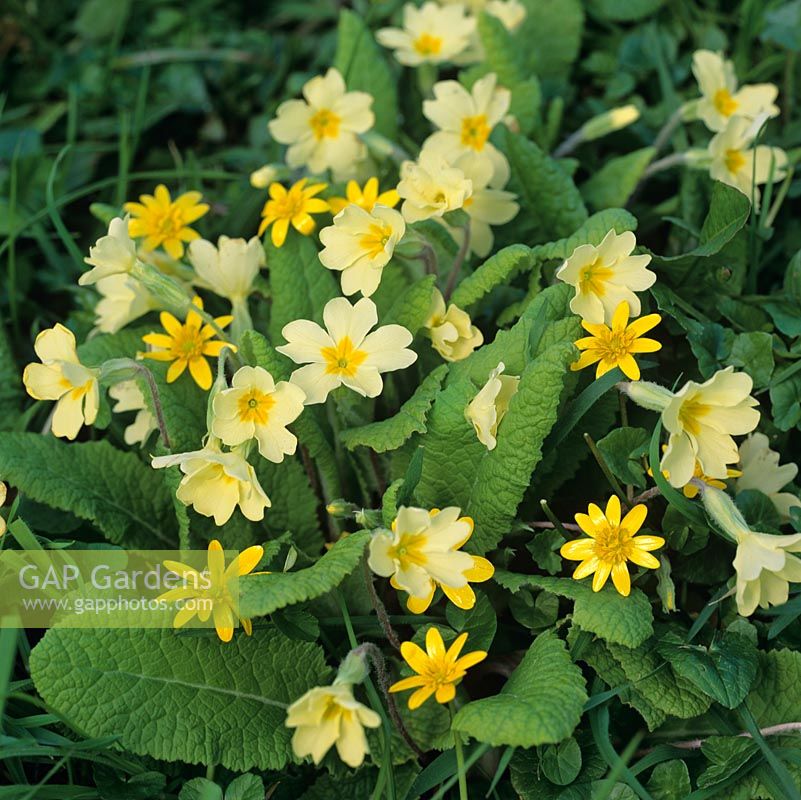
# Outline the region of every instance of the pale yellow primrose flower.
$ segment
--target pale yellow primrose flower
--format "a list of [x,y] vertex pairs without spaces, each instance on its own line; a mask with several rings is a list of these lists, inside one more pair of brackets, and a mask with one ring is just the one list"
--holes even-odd
[[238,504],[243,516],[252,521],[260,521],[264,516],[264,510],[272,505],[260,484],[253,468],[246,459],[241,448],[224,453],[215,444],[209,444],[201,450],[153,458],[151,464],[156,469],[179,465],[184,474],[176,493],[177,498],[185,505],[193,507],[201,515],[214,518],[216,526],[222,526],[229,520]]
[[520,378],[515,376],[507,376],[502,374],[506,366],[501,361],[496,368],[491,371],[487,382],[468,405],[465,410],[465,417],[473,426],[480,442],[486,446],[488,450],[492,450],[496,447],[498,427],[508,410],[511,399],[516,393],[519,387]]
[[[494,244],[494,236],[491,226],[504,224],[512,220],[520,210],[514,193],[490,187],[493,170],[491,160],[476,155],[465,153],[454,162],[454,166],[463,171],[472,184],[472,194],[463,202],[463,210],[470,219],[469,250],[482,258],[488,256]],[[450,226],[443,222],[456,241],[461,244],[465,234],[462,228]]]
[[101,296],[95,307],[95,330],[104,333],[115,333],[134,320],[159,307],[157,300],[140,281],[126,274],[114,274],[97,280],[95,287]]
[[121,413],[133,411],[137,412],[134,422],[125,428],[124,437],[126,444],[131,445],[139,443],[144,444],[151,434],[157,427],[156,416],[150,411],[143,394],[135,380],[128,380],[115,384],[109,388],[109,396],[117,402],[111,410],[115,413]]
[[115,218],[110,221],[107,235],[103,236],[90,248],[89,256],[83,260],[93,268],[79,276],[78,284],[82,286],[91,285],[108,276],[129,273],[137,260],[136,246],[129,234],[129,217]]
[[406,368],[417,360],[417,354],[406,347],[414,340],[412,334],[404,327],[394,324],[382,326],[369,333],[379,320],[374,302],[368,298],[363,298],[353,305],[345,298],[334,298],[327,303],[323,311],[324,328],[309,320],[296,320],[283,327],[282,334],[288,343],[275,349],[299,364],[307,364],[291,373],[290,381],[296,384],[306,393],[306,405],[324,402],[330,392],[342,385],[366,397],[377,397],[383,389],[382,373]]
[[226,569],[222,545],[216,539],[209,542],[207,560],[207,580],[192,567],[176,561],[166,560],[163,566],[185,579],[186,585],[169,590],[156,599],[168,602],[182,600],[187,601],[173,619],[173,627],[178,630],[197,615],[204,623],[212,614],[218,637],[224,642],[229,642],[233,638],[234,618],[238,618],[248,637],[252,634],[252,624],[248,618],[239,618],[238,604],[230,589],[230,584],[238,582],[240,577],[251,573],[263,557],[264,549],[258,545],[247,548],[234,558]]
[[[481,160],[490,160],[492,167],[489,184],[494,188],[502,187],[509,180],[510,170],[506,157],[488,139],[494,127],[502,121],[510,107],[511,93],[508,89],[497,86],[497,76],[492,72],[475,82],[470,92],[455,80],[436,82],[433,87],[434,99],[423,101],[423,113],[439,130],[427,138],[422,147],[432,147],[444,155],[452,165],[461,155]],[[469,171],[460,165],[464,172]]]
[[742,470],[735,484],[736,493],[749,489],[758,490],[768,496],[783,520],[789,519],[791,508],[801,507],[801,500],[795,495],[789,492],[784,492],[780,490],[793,481],[798,473],[798,467],[794,462],[779,466],[780,454],[770,449],[768,437],[762,433],[753,433],[739,445],[739,459]]
[[758,606],[764,608],[785,603],[789,596],[789,582],[801,583],[801,559],[791,554],[801,552],[801,534],[787,535],[776,535],[751,531],[741,513],[730,497],[724,491],[707,487],[702,492],[703,503],[707,511],[738,545],[733,565],[736,572],[736,601],[739,615],[750,616]]
[[[7,497],[7,488],[6,484],[0,481],[0,508],[5,504]],[[5,519],[0,515],[0,538],[5,534],[7,528],[7,524]]]
[[657,275],[646,268],[651,260],[651,255],[631,255],[637,243],[634,235],[630,230],[618,235],[612,228],[606,235],[599,246],[587,244],[578,246],[556,272],[557,278],[575,287],[575,295],[570,304],[570,309],[591,324],[611,324],[615,311],[621,302],[626,301],[633,318],[641,314],[641,302],[634,292],[648,290],[654,283]]
[[442,8],[434,2],[428,1],[418,8],[410,2],[405,5],[403,11],[403,28],[383,28],[376,32],[376,39],[381,45],[394,50],[395,57],[402,65],[415,66],[425,63],[437,64],[448,61],[452,61],[469,46],[476,27],[476,19],[465,15],[465,9],[460,4]]
[[77,355],[75,338],[71,331],[59,323],[52,328],[40,332],[35,340],[34,349],[42,364],[32,363],[26,366],[23,375],[23,381],[29,395],[38,400],[52,400],[56,402],[51,424],[53,435],[73,440],[83,424],[90,425],[95,421],[99,407],[99,386],[96,371],[81,365]]
[[472,182],[467,178],[462,170],[449,165],[447,160],[439,151],[429,148],[421,151],[417,162],[407,161],[400,166],[400,181],[396,190],[404,201],[401,210],[406,221],[411,223],[435,217],[441,217],[447,212],[462,208],[465,202],[472,195]]
[[274,164],[266,164],[250,173],[249,180],[250,185],[255,188],[262,189],[268,188],[270,184],[276,181],[279,175],[279,170]]
[[260,239],[254,236],[247,241],[243,238],[230,238],[224,235],[219,237],[217,247],[210,241],[202,239],[191,242],[188,248],[188,257],[203,286],[234,303],[242,301],[252,292],[253,282],[265,264],[264,250]]
[[436,588],[440,586],[447,597],[461,609],[471,609],[475,604],[475,593],[468,583],[488,581],[494,573],[494,567],[487,559],[459,551],[473,533],[473,520],[469,517],[460,517],[460,509],[456,507],[428,511],[420,508],[400,507],[391,531],[381,530],[374,535],[370,543],[368,564],[373,572],[383,577],[390,577],[392,587],[407,592],[407,607],[413,613],[423,613],[431,604]]
[[708,145],[709,169],[711,177],[735,188],[750,198],[753,192],[755,206],[759,206],[760,192],[758,186],[767,183],[770,178],[777,182],[785,176],[788,162],[787,154],[779,148],[762,145],[751,146],[760,126],[760,120],[752,122],[742,117],[732,117],[725,129],[713,137]]
[[319,174],[330,168],[337,174],[351,172],[357,163],[366,157],[367,148],[357,135],[367,132],[374,124],[374,114],[371,109],[373,97],[365,92],[348,92],[343,78],[338,70],[330,67],[325,76],[316,76],[306,83],[302,90],[304,99],[291,99],[278,106],[276,118],[267,125],[274,140],[289,146],[286,155],[287,165],[293,168],[306,167],[312,174]]
[[433,347],[447,362],[461,361],[483,343],[483,335],[479,329],[471,323],[469,314],[452,303],[447,306],[441,292],[435,288],[432,294],[432,301],[425,327],[429,333]]
[[736,76],[732,62],[723,58],[722,53],[706,50],[698,50],[693,55],[692,69],[702,95],[697,104],[697,115],[711,131],[718,132],[724,130],[732,115],[754,120],[763,114],[773,118],[781,112],[774,102],[778,94],[778,88],[773,84],[767,83],[744,86],[738,90]]
[[510,32],[515,31],[526,17],[526,7],[518,0],[439,0],[440,5],[445,6],[461,4],[472,14],[477,16],[483,11],[499,19]]
[[380,716],[354,698],[352,685],[348,683],[335,683],[331,686],[313,688],[289,706],[285,723],[287,727],[296,728],[292,740],[293,751],[300,759],[310,754],[315,764],[319,763],[334,744],[342,761],[354,768],[361,765],[369,749],[363,727],[376,728],[381,725]]
[[360,291],[365,298],[371,296],[379,286],[384,268],[389,262],[398,243],[405,233],[406,225],[401,214],[393,209],[376,204],[370,212],[354,204],[350,204],[343,209],[334,217],[333,225],[320,230],[320,241],[325,247],[319,254],[320,261],[328,269],[342,271],[342,293],[348,296]]
[[689,380],[677,393],[671,395],[662,413],[663,424],[670,434],[667,447],[659,467],[668,473],[670,485],[678,488],[683,487],[693,476],[697,459],[704,474],[712,478],[722,479],[727,477],[727,464],[735,464],[739,459],[739,453],[732,436],[746,434],[753,430],[759,422],[760,412],[754,407],[759,403],[749,395],[753,385],[752,378],[745,373],[736,373],[729,366],[701,384]]
[[261,367],[245,366],[236,371],[232,380],[232,388],[223,390],[216,394],[213,401],[212,433],[228,446],[236,446],[255,438],[261,455],[276,464],[284,460],[284,454],[293,455],[296,449],[297,438],[285,428],[300,415],[304,407],[305,394],[298,386],[286,381],[275,382],[271,374]]

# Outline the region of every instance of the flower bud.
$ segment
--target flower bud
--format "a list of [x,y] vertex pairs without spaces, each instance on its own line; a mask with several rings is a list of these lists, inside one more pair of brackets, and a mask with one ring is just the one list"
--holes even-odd
[[748,525],[740,511],[727,493],[719,489],[704,484],[702,488],[702,502],[708,514],[720,527],[724,532],[736,542],[751,532]]
[[358,507],[354,504],[348,502],[343,499],[335,499],[325,507],[328,514],[335,518],[342,519],[351,519]]
[[333,685],[344,684],[361,684],[368,675],[369,669],[367,662],[366,651],[361,647],[350,651],[340,665]]
[[99,376],[99,381],[105,385],[113,385],[125,381],[135,379],[141,372],[143,367],[135,361],[129,358],[118,358],[104,361],[100,367]]
[[266,164],[251,173],[249,178],[251,186],[258,189],[266,189],[272,183],[279,179],[279,170],[273,164]]
[[355,512],[354,517],[357,524],[362,528],[368,530],[372,530],[383,526],[383,519],[381,510],[365,509],[360,509]]
[[640,113],[635,105],[629,105],[616,108],[592,118],[581,129],[582,137],[584,141],[597,139],[630,125],[639,119]]
[[622,382],[617,385],[618,389],[639,405],[650,410],[660,411],[664,410],[674,395],[666,388],[652,382],[640,381],[633,382]]
[[168,309],[176,312],[185,317],[189,310],[194,308],[191,301],[192,299],[182,285],[174,279],[164,274],[155,267],[137,260],[130,272],[133,277],[139,280],[152,295],[156,298]]

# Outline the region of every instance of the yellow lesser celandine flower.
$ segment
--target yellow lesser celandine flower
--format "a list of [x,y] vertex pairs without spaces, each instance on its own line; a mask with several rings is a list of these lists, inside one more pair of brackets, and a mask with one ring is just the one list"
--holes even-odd
[[417,162],[407,161],[400,166],[400,181],[397,188],[400,197],[404,200],[401,210],[406,221],[411,223],[436,217],[442,217],[445,213],[461,208],[472,193],[472,184],[461,169],[451,166],[440,152],[431,148],[422,150]]
[[752,146],[754,138],[760,128],[760,120],[753,122],[742,117],[732,117],[726,127],[712,138],[708,146],[709,171],[712,178],[735,188],[750,198],[753,194],[754,206],[759,207],[760,191],[757,187],[766,183],[770,180],[779,181],[785,176],[788,162],[787,154],[779,148],[764,145]]
[[631,581],[627,565],[628,561],[643,567],[655,569],[659,567],[659,561],[649,553],[663,546],[666,542],[662,537],[651,535],[636,535],[646,518],[648,508],[643,504],[635,505],[621,520],[621,505],[618,497],[612,494],[604,511],[594,503],[589,504],[588,514],[576,513],[575,519],[580,528],[589,538],[565,542],[560,551],[561,557],[581,562],[573,573],[573,579],[580,580],[593,574],[592,588],[594,592],[600,591],[611,575],[616,590],[623,596],[630,595]]
[[131,322],[159,306],[157,300],[140,281],[127,274],[113,274],[98,280],[95,286],[101,297],[95,307],[95,330],[104,333],[115,333]]
[[405,5],[403,11],[403,28],[384,28],[377,31],[376,38],[380,44],[394,51],[395,58],[402,64],[409,66],[417,66],[424,63],[438,64],[453,60],[469,46],[476,27],[476,20],[472,17],[466,16],[464,7],[459,4],[443,8],[430,0],[418,8],[410,2]]
[[370,94],[358,91],[348,92],[342,75],[336,68],[330,68],[324,76],[316,76],[307,82],[302,89],[303,99],[292,99],[284,102],[277,108],[276,117],[268,125],[270,133],[275,140],[289,146],[286,155],[287,165],[292,168],[305,168],[314,174],[320,174],[329,168],[339,175],[353,172],[357,163],[366,158],[367,148],[359,137],[373,126],[375,117],[371,109],[373,99]]
[[689,380],[677,393],[673,394],[662,412],[662,422],[670,435],[660,468],[669,474],[669,481],[673,487],[683,487],[692,479],[697,459],[703,473],[712,478],[721,479],[727,477],[727,464],[737,464],[739,453],[732,436],[746,434],[755,429],[760,419],[760,412],[755,408],[757,401],[749,395],[753,385],[752,379],[745,373],[736,373],[729,366],[701,384]]
[[260,237],[268,227],[272,226],[271,237],[274,247],[281,247],[285,242],[290,223],[301,235],[308,236],[314,232],[316,224],[311,215],[325,212],[329,210],[328,202],[315,196],[328,186],[324,182],[307,186],[308,178],[302,178],[287,189],[281,183],[272,183],[269,188],[269,199],[265,204],[261,212],[262,218],[258,231]]
[[702,500],[706,511],[738,546],[733,564],[736,572],[736,601],[739,614],[746,617],[751,615],[758,606],[763,608],[785,604],[789,596],[789,583],[801,583],[801,558],[791,554],[801,552],[801,534],[787,535],[776,535],[753,531],[748,526],[741,513],[729,495],[719,489],[703,487]]
[[164,592],[157,600],[168,602],[182,601],[182,606],[174,618],[173,625],[175,629],[181,628],[196,616],[204,623],[212,616],[218,637],[224,642],[232,641],[235,619],[239,621],[248,636],[252,635],[252,624],[250,620],[239,616],[238,589],[239,578],[252,572],[263,557],[264,549],[260,546],[252,546],[241,552],[226,568],[223,548],[216,538],[209,543],[207,559],[207,575],[202,575],[192,567],[177,561],[165,560],[164,567],[184,579],[184,585]]
[[697,104],[697,115],[712,132],[723,131],[732,116],[744,117],[749,120],[754,120],[763,115],[774,117],[780,114],[775,102],[779,89],[773,84],[768,83],[744,86],[739,89],[733,64],[720,53],[707,50],[698,50],[693,55],[692,69],[702,95]]
[[465,417],[473,426],[479,441],[486,446],[488,450],[493,450],[497,444],[498,427],[509,409],[510,401],[519,388],[520,377],[503,375],[505,365],[501,361],[496,368],[491,371],[487,382],[468,405],[465,410]]
[[412,334],[404,327],[394,324],[382,326],[370,333],[379,321],[374,301],[364,297],[353,305],[345,298],[334,298],[327,303],[323,311],[324,328],[310,320],[296,320],[283,327],[282,334],[288,344],[275,348],[299,364],[307,364],[293,372],[289,379],[306,393],[306,405],[324,402],[330,392],[342,385],[365,397],[377,397],[383,389],[382,373],[406,368],[416,360],[418,354],[407,348],[413,339]]
[[[452,165],[461,170],[472,185],[471,195],[465,200],[462,207],[470,221],[468,242],[470,251],[483,258],[489,255],[494,243],[494,237],[491,226],[502,225],[512,220],[518,213],[519,207],[514,193],[497,188],[491,188],[490,182],[493,174],[493,165],[489,159],[463,153]],[[443,222],[456,241],[461,245],[465,234],[463,229],[450,226]]]
[[430,606],[437,586],[441,587],[448,599],[460,608],[469,609],[475,605],[475,594],[469,583],[481,582],[491,579],[495,569],[488,560],[459,550],[473,534],[473,519],[460,516],[460,509],[455,507],[428,510],[411,507],[401,507],[389,531],[382,530],[375,534],[370,543],[369,566],[378,575],[391,578],[391,586],[408,593],[407,606],[412,613],[422,613]]
[[801,500],[790,492],[780,491],[793,481],[798,473],[798,467],[795,463],[779,464],[780,454],[769,447],[769,439],[764,433],[753,433],[739,445],[739,457],[741,471],[735,485],[736,493],[750,489],[759,491],[768,496],[783,521],[789,519],[792,508],[801,508]]
[[348,205],[335,216],[333,225],[322,229],[320,233],[320,241],[325,247],[319,254],[320,262],[328,269],[342,272],[342,293],[348,296],[360,291],[365,298],[371,296],[379,286],[384,268],[389,262],[397,245],[405,234],[406,226],[403,217],[397,210],[375,204],[370,212],[356,205]]
[[640,371],[633,354],[653,352],[660,350],[662,344],[655,340],[640,337],[660,323],[661,317],[657,314],[652,314],[639,318],[628,324],[629,314],[628,302],[623,301],[618,306],[613,316],[611,327],[601,324],[595,325],[582,320],[582,327],[592,335],[575,341],[575,346],[582,351],[580,358],[570,368],[575,371],[597,363],[596,379],[618,366],[630,380],[640,380]]
[[612,228],[605,236],[600,245],[596,246],[588,244],[578,246],[556,272],[556,277],[575,288],[575,294],[570,303],[570,309],[591,324],[610,323],[615,311],[621,302],[626,301],[633,316],[639,316],[641,309],[640,301],[635,292],[648,290],[656,280],[656,274],[646,268],[651,260],[651,255],[631,255],[637,243],[634,235],[630,230],[618,235]]
[[220,236],[216,247],[212,242],[202,239],[190,243],[188,250],[188,258],[200,280],[200,284],[235,304],[243,302],[252,291],[253,283],[265,261],[264,249],[258,237],[248,239]]
[[184,475],[175,495],[184,505],[191,506],[201,515],[214,518],[216,526],[222,526],[229,520],[238,505],[244,517],[252,521],[263,520],[265,509],[270,507],[271,503],[260,484],[253,468],[247,461],[244,448],[240,447],[228,452],[222,452],[215,440],[211,440],[202,450],[153,458],[151,464],[155,469],[179,466]]
[[115,218],[110,221],[107,235],[100,238],[90,249],[90,255],[83,260],[93,268],[82,274],[78,281],[81,286],[96,284],[99,280],[113,275],[117,276],[126,274],[130,272],[137,260],[136,246],[129,234],[129,217],[124,218]]
[[[156,348],[139,354],[140,357],[172,362],[167,372],[166,381],[171,383],[178,379],[188,367],[191,375],[196,384],[205,391],[210,390],[212,383],[212,372],[206,357],[217,357],[226,346],[234,350],[234,346],[227,342],[213,339],[216,334],[215,328],[208,324],[203,324],[202,318],[193,309],[187,313],[185,323],[181,323],[169,312],[161,312],[160,321],[166,333],[149,333],[142,337],[144,342]],[[224,316],[213,319],[218,328],[225,328],[232,320],[232,316]],[[198,309],[203,310],[202,300],[196,296],[192,302]]]
[[[430,147],[447,155],[452,164],[458,157],[463,164],[472,160],[489,161],[492,167],[488,183],[494,188],[502,187],[509,179],[510,171],[507,158],[488,140],[492,130],[507,114],[511,100],[511,91],[498,86],[496,73],[490,73],[475,82],[470,92],[455,80],[437,82],[433,87],[434,99],[423,101],[423,114],[439,129],[424,142],[423,148]],[[468,170],[460,166],[467,175]]]
[[333,214],[337,214],[349,205],[355,205],[368,212],[372,212],[374,205],[380,205],[389,208],[393,208],[401,201],[396,189],[386,190],[380,193],[378,177],[370,177],[361,188],[354,179],[349,180],[346,186],[346,197],[330,197],[327,201]]
[[380,716],[355,699],[351,683],[335,683],[330,686],[313,688],[289,706],[285,726],[296,729],[292,739],[293,750],[298,759],[311,755],[315,765],[319,763],[334,744],[342,761],[353,768],[361,765],[369,749],[363,727],[376,728],[381,725]]
[[401,654],[409,666],[416,674],[398,681],[389,688],[391,693],[416,689],[408,699],[409,710],[415,710],[433,695],[438,703],[446,704],[454,699],[457,685],[465,676],[468,669],[484,660],[488,654],[484,651],[473,651],[460,657],[463,648],[468,638],[468,633],[463,633],[458,636],[447,650],[438,627],[430,626],[426,632],[426,651],[411,641],[401,643]]
[[258,444],[259,453],[265,458],[275,463],[283,461],[285,454],[294,455],[298,439],[285,428],[300,415],[304,407],[305,393],[296,385],[286,381],[275,382],[271,374],[261,367],[245,366],[236,371],[232,380],[232,388],[223,390],[216,394],[213,401],[213,419],[211,432],[229,446],[237,446],[255,438]]
[[99,407],[99,388],[97,372],[82,365],[77,356],[75,338],[71,331],[59,323],[52,328],[40,332],[35,340],[34,349],[41,362],[28,364],[23,372],[23,382],[29,395],[35,399],[57,401],[51,423],[51,430],[54,435],[72,440],[76,437],[83,424],[90,425],[95,421]]
[[483,343],[483,335],[479,329],[472,324],[469,314],[452,303],[447,306],[441,293],[436,287],[433,291],[429,315],[424,325],[428,332],[434,349],[448,362],[461,361]]
[[161,246],[173,259],[180,259],[184,252],[184,243],[200,238],[199,233],[188,226],[208,212],[210,206],[200,202],[202,194],[194,190],[179,195],[173,202],[169,190],[162,184],[158,184],[153,195],[144,194],[139,197],[140,202],[126,202],[122,208],[134,216],[128,223],[128,232],[132,238],[144,238],[144,246],[146,250],[154,250]]
[[144,444],[152,432],[157,429],[156,417],[150,410],[143,394],[135,380],[128,380],[115,384],[109,388],[109,395],[116,403],[111,410],[115,413],[120,413],[136,411],[137,413],[133,423],[126,427],[124,434],[124,439],[127,445]]

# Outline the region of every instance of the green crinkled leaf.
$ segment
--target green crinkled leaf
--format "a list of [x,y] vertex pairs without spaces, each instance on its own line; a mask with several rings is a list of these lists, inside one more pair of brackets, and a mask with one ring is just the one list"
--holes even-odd
[[698,784],[701,788],[713,786],[726,780],[736,771],[743,767],[759,754],[759,746],[754,740],[746,737],[724,736],[713,736],[704,740],[701,747],[703,753],[709,762],[709,766],[698,778]]
[[[99,334],[88,339],[77,347],[77,353],[80,361],[88,367],[99,367],[104,361],[119,358],[135,358],[138,352],[145,350],[145,346],[142,340],[142,336],[157,329],[158,324],[147,326],[139,326],[125,329],[112,334]],[[154,363],[145,359],[144,364],[149,365]]]
[[688,769],[684,761],[675,759],[657,764],[652,773],[646,786],[653,800],[683,800],[691,793],[691,783]]
[[558,742],[571,735],[578,724],[587,698],[584,679],[579,668],[573,663],[565,645],[553,631],[546,631],[538,636],[498,695],[469,703],[457,712],[453,724],[454,728],[480,741],[495,745],[507,745],[527,747]]
[[426,417],[448,371],[448,366],[443,364],[436,368],[423,380],[414,393],[401,407],[393,417],[363,426],[342,431],[339,438],[350,451],[360,446],[369,447],[376,452],[384,452],[398,448],[415,433],[424,433],[426,429]]
[[425,449],[422,477],[416,491],[417,500],[427,507],[458,506],[475,521],[475,532],[469,543],[470,549],[481,554],[494,547],[511,528],[517,509],[530,482],[531,474],[542,457],[542,443],[556,420],[564,378],[576,354],[572,344],[566,342],[550,348],[528,365],[522,373],[518,391],[511,400],[509,409],[500,426],[496,449],[490,451],[479,441],[471,423],[465,418],[465,408],[479,390],[471,381],[464,379],[452,383],[438,395],[429,417],[428,431],[420,440]]
[[663,637],[658,647],[659,654],[670,662],[675,673],[685,678],[714,700],[727,708],[734,709],[739,705],[748,693],[755,678],[757,667],[757,651],[754,643],[742,635],[725,631],[716,637],[708,648],[701,645],[686,644],[678,635],[668,634]]
[[280,769],[292,758],[290,730],[284,725],[286,707],[311,687],[324,683],[330,674],[321,647],[289,639],[272,629],[257,628],[251,638],[238,631],[231,643],[223,644],[214,636],[179,636],[172,630],[114,629],[89,630],[58,628],[49,630],[30,656],[31,674],[40,695],[49,706],[90,737],[117,735],[121,746],[137,754],[170,761],[221,765],[233,771]]
[[207,779],[198,777],[187,782],[181,789],[178,800],[224,800],[222,788],[214,782]]
[[339,21],[336,53],[333,66],[340,71],[344,78],[349,91],[363,91],[369,93],[373,99],[372,109],[375,115],[374,130],[393,141],[397,134],[398,101],[397,96],[397,81],[375,40],[371,31],[359,15],[344,8],[339,13]]
[[266,258],[269,270],[271,295],[270,338],[273,343],[283,343],[281,332],[285,324],[298,319],[306,319],[321,323],[323,310],[329,300],[339,295],[338,283],[330,270],[323,267],[319,260],[317,248],[313,239],[290,230],[284,245],[277,249],[268,238],[265,242]]
[[584,23],[584,13],[580,0],[524,0],[526,16],[517,33],[518,41],[524,43],[529,63],[538,77],[562,80],[567,78],[570,67],[576,59],[579,53]]
[[242,579],[240,601],[242,615],[248,617],[269,614],[278,609],[318,597],[337,587],[358,565],[370,536],[368,532],[361,531],[342,538],[312,566],[295,572],[265,574],[248,576]]
[[[200,449],[207,430],[207,406],[209,393],[198,387],[187,370],[177,381],[168,384],[165,378],[170,364],[146,360],[145,364],[153,375],[159,394],[163,414],[172,452],[188,452]],[[152,402],[145,383],[138,381],[145,398],[152,410]],[[216,364],[212,362],[212,370],[216,370]]]
[[735,338],[726,363],[745,372],[752,377],[755,389],[760,389],[768,385],[774,370],[773,337],[769,333],[762,331],[753,331],[739,334]]
[[265,791],[262,778],[256,775],[250,773],[237,776],[228,786],[225,793],[225,800],[264,800],[265,796]]
[[61,440],[32,433],[8,433],[0,437],[0,477],[32,499],[94,523],[111,542],[134,548],[177,547],[177,524],[171,496],[161,474],[141,461],[135,453],[117,450],[106,441],[67,444]]
[[533,227],[532,240],[542,242],[568,236],[587,220],[587,212],[580,194],[572,179],[557,162],[544,152],[538,145],[522,136],[503,128],[499,137],[500,143],[510,162],[512,176],[508,187],[518,195],[521,208],[520,216],[527,219]]
[[450,301],[465,310],[483,298],[499,285],[508,284],[515,274],[528,268],[531,263],[531,249],[521,244],[515,244],[504,248],[493,255],[471,274],[462,280],[453,293]]
[[773,415],[773,421],[777,428],[783,431],[787,431],[801,423],[801,374],[796,374],[786,379],[772,383],[769,392]]
[[478,15],[477,29],[485,56],[485,61],[489,70],[497,75],[499,84],[507,88],[512,89],[527,76],[522,56],[523,51],[517,44],[512,35],[498,18],[484,11]]
[[633,647],[640,645],[653,634],[653,615],[650,603],[644,593],[635,587],[627,598],[622,596],[609,584],[599,592],[593,592],[590,583],[576,581],[572,579],[518,574],[499,569],[495,573],[495,581],[509,591],[515,592],[526,586],[544,589],[549,592],[575,601],[573,619],[578,626],[610,642]]
[[430,275],[425,277],[408,287],[394,302],[383,319],[380,320],[381,324],[399,324],[406,328],[414,335],[424,324],[430,313],[431,303],[436,276]]
[[577,247],[583,244],[599,245],[609,230],[614,229],[617,234],[627,231],[634,231],[637,227],[637,220],[631,213],[621,208],[609,208],[598,212],[589,217],[576,231],[566,238],[550,243],[537,246],[531,249],[532,258],[536,261],[544,261],[554,259],[563,260],[568,258]]
[[646,147],[609,160],[581,186],[581,193],[590,208],[601,209],[625,206],[641,178],[644,171],[651,161],[656,151],[653,147]]
[[801,652],[785,649],[760,652],[756,679],[746,700],[746,704],[761,727],[765,727],[786,722],[801,720]]
[[485,594],[480,590],[476,590],[476,603],[472,609],[464,610],[451,603],[446,606],[446,618],[450,626],[459,634],[463,632],[468,632],[468,650],[480,650],[489,651],[497,629],[497,613]]

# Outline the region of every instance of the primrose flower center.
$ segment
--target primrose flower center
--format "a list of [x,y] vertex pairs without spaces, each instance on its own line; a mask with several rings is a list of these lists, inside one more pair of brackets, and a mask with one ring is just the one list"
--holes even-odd
[[329,109],[320,109],[313,114],[309,120],[309,124],[313,132],[315,137],[318,141],[327,138],[337,138],[340,129],[341,117]]
[[719,113],[727,117],[735,113],[739,106],[738,100],[737,102],[726,88],[718,89],[713,97],[713,104]]
[[597,530],[595,541],[595,556],[603,562],[614,564],[624,563],[628,560],[632,549],[631,541],[632,537],[631,533],[624,528],[607,524]]
[[241,422],[253,422],[259,425],[263,425],[267,422],[270,409],[275,405],[275,401],[272,395],[263,392],[256,388],[252,388],[242,395],[239,399],[237,406],[238,415]]
[[482,150],[491,132],[491,128],[488,124],[486,115],[482,114],[472,117],[466,117],[462,120],[461,137],[461,141],[462,145],[478,151]]
[[421,55],[426,56],[436,55],[440,53],[443,41],[441,37],[432,35],[428,33],[423,33],[414,41],[413,46],[416,51]]
[[428,561],[421,549],[425,543],[425,537],[413,534],[402,534],[398,543],[389,549],[389,557],[400,562],[402,568],[404,569],[411,565],[422,566]]
[[370,258],[374,258],[383,253],[392,232],[390,227],[385,224],[376,223],[370,225],[368,231],[360,239],[360,247],[366,251],[366,255]]
[[690,400],[683,403],[678,412],[678,419],[684,430],[693,435],[697,436],[700,431],[701,421],[712,409],[710,405],[701,402],[697,400]]
[[326,373],[349,377],[353,377],[356,373],[358,368],[367,358],[367,352],[355,348],[350,338],[346,335],[333,347],[326,347],[321,349],[321,354],[326,364]]
[[728,149],[725,154],[724,161],[726,168],[730,173],[738,173],[746,164],[746,157],[740,150],[734,149]]
[[603,264],[597,259],[584,267],[580,273],[579,278],[579,289],[581,293],[589,293],[601,296],[605,295],[605,283],[613,276],[613,270]]

